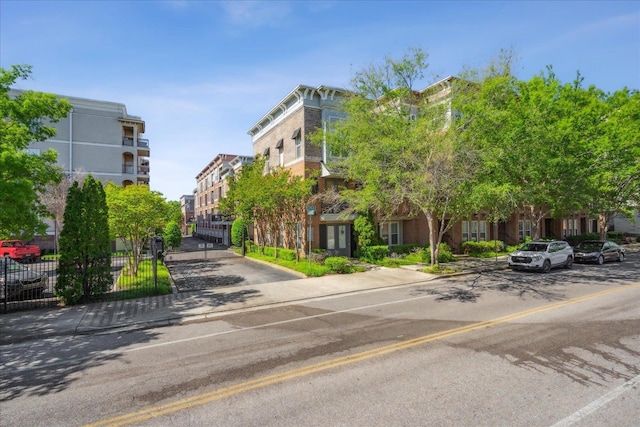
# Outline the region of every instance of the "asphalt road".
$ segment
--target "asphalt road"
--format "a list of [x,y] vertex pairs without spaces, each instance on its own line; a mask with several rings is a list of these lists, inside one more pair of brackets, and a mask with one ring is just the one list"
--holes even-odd
[[549,274],[503,271],[317,300],[301,304],[222,316],[212,321],[168,328],[99,336],[69,337],[2,347],[0,420],[3,426],[57,425],[245,426],[394,426],[398,425],[471,426],[637,426],[640,409],[640,256],[632,253],[626,262],[594,266],[576,265],[573,270],[555,270]]

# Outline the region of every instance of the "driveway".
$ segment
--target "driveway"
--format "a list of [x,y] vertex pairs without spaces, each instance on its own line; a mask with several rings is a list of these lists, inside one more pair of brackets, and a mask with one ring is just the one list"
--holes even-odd
[[165,258],[165,263],[179,292],[185,292],[220,288],[232,286],[251,285],[274,282],[301,279],[299,275],[266,264],[257,262],[237,255],[232,251],[216,244],[209,244],[199,239],[190,237],[183,239],[180,252],[171,253]]

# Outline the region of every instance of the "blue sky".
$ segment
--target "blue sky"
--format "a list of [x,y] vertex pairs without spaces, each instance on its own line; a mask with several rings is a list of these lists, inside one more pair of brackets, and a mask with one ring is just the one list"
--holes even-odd
[[429,66],[424,86],[442,77],[458,74],[465,67],[480,68],[503,49],[513,49],[518,59],[515,71],[520,78],[527,79],[551,65],[561,80],[571,82],[579,69],[586,85],[593,84],[608,92],[627,87],[640,90],[640,1],[159,1],[33,1],[0,0],[0,67],[8,68],[13,64],[33,65],[33,79],[19,84],[18,88],[124,103],[130,115],[142,116],[151,148],[151,187],[172,201],[192,192],[196,185],[195,177],[217,153],[252,154],[252,145],[248,130],[298,84],[349,87],[351,76],[367,65],[380,62],[386,54],[399,59],[413,47],[423,47],[429,54]]

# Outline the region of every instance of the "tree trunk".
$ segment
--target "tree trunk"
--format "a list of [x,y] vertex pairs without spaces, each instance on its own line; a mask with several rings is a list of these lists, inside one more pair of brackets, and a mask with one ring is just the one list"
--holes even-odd
[[425,213],[429,229],[429,240],[431,260],[431,267],[438,265],[439,245],[438,238],[437,219],[435,215],[431,211]]
[[598,220],[600,239],[602,241],[606,240],[609,226],[609,215],[601,214],[598,216]]

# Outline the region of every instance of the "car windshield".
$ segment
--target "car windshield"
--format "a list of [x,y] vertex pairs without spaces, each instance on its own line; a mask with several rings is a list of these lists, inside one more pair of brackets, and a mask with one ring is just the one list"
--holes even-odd
[[525,244],[519,249],[523,251],[543,252],[547,250],[548,244],[544,243],[532,243],[530,242]]
[[593,251],[599,251],[603,245],[599,242],[581,242],[575,247],[580,250]]
[[7,272],[14,272],[28,270],[27,268],[23,266],[19,263],[13,260],[2,257],[4,258],[0,258],[0,274],[2,274],[5,270],[5,264]]

